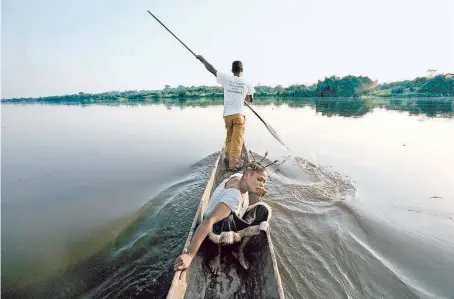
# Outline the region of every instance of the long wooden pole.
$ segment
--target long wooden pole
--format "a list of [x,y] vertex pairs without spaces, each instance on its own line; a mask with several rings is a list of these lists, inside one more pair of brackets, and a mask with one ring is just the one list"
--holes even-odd
[[[289,149],[284,143],[280,137],[277,133],[269,124],[265,122],[261,116],[245,101],[244,102],[266,127],[271,134],[283,145],[288,149]],[[171,34],[188,50],[196,57],[196,54],[185,44],[169,29],[154,15],[148,10],[148,13],[154,18]]]

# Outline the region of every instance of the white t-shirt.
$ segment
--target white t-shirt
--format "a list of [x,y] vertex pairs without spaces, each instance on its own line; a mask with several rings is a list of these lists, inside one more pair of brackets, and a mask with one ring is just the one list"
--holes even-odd
[[222,181],[222,182],[215,190],[212,195],[209,201],[206,209],[203,215],[204,219],[208,217],[210,213],[214,210],[217,205],[221,202],[227,205],[231,210],[234,213],[240,218],[242,218],[246,211],[249,205],[249,198],[247,193],[244,200],[239,190],[235,188],[225,188],[226,182],[235,176],[242,178],[242,173],[237,173]]
[[241,77],[231,75],[217,71],[217,82],[221,84],[224,89],[224,111],[223,116],[233,115],[234,114],[243,114],[244,116],[243,110],[244,102],[246,95],[253,95],[255,91],[254,87],[248,82]]

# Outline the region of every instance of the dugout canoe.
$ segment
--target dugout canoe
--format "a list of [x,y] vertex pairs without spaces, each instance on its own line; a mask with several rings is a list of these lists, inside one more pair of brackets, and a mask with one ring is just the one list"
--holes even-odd
[[[251,238],[244,250],[245,256],[249,263],[249,269],[245,270],[232,255],[231,252],[238,244],[223,246],[221,257],[221,274],[215,275],[210,270],[209,264],[217,252],[216,245],[206,240],[202,244],[190,267],[180,280],[180,272],[176,272],[166,299],[196,299],[233,298],[244,299],[275,298],[284,299],[284,294],[269,230],[266,232],[262,231],[257,235]],[[223,149],[217,158],[198,207],[184,248],[187,248],[198,224],[200,223],[209,199],[215,188],[232,173],[227,172],[224,162],[225,153]],[[246,163],[250,160],[250,156],[245,146],[243,146],[241,159]],[[259,201],[258,195],[250,194],[249,199],[251,205]]]

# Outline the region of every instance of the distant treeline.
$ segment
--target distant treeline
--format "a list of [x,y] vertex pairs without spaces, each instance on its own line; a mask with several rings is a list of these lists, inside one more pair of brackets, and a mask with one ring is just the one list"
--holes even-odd
[[[323,81],[319,81],[315,84],[307,86],[305,85],[292,85],[288,87],[283,87],[279,85],[274,87],[264,86],[256,86],[256,97],[296,97],[300,98],[323,97],[338,97],[345,98],[366,97],[370,96],[375,97],[433,97],[454,96],[454,78],[453,74],[442,74],[432,77],[421,77],[411,80],[380,84],[376,81],[372,81],[369,77],[357,76],[335,77],[337,76],[326,77]],[[80,92],[79,94],[33,98],[15,98],[2,100],[2,102],[47,102],[82,103],[136,102],[151,102],[161,98],[217,98],[223,96],[223,89],[219,86],[198,86],[186,87],[180,85],[174,89],[167,85],[163,90],[148,90],[116,92],[109,92],[97,94],[91,94]]]

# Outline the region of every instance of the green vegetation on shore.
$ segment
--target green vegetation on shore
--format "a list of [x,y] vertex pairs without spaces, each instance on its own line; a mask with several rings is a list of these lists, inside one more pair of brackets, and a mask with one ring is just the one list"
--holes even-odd
[[[256,86],[256,98],[273,97],[309,98],[316,97],[354,98],[381,97],[449,97],[454,96],[454,74],[441,74],[431,77],[419,77],[413,80],[379,84],[368,77],[358,76],[347,76],[342,78],[334,76],[328,77],[310,86],[302,85],[292,85],[288,87],[283,87],[279,85],[275,87],[263,86]],[[172,98],[184,99],[199,98],[223,98],[223,89],[219,86],[194,86],[190,87],[180,86],[173,88],[167,86],[161,90],[149,90],[114,92],[91,94],[80,92],[79,94],[33,98],[22,98],[2,99],[2,102],[39,102],[56,103],[60,102],[67,103],[92,103],[155,102],[159,99]]]

